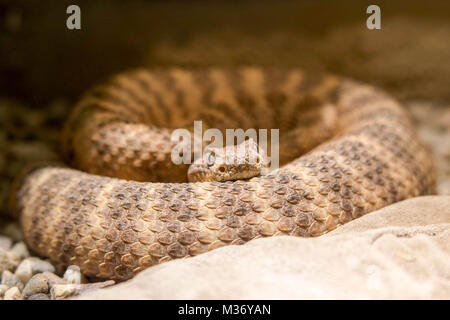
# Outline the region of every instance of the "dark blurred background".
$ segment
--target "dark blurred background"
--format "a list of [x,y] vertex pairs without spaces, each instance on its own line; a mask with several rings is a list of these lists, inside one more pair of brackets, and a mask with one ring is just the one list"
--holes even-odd
[[[449,99],[450,61],[450,0],[414,1],[335,0],[271,1],[265,0],[245,1],[155,1],[131,0],[123,1],[101,0],[70,1],[60,0],[0,0],[0,94],[22,99],[37,106],[44,104],[59,96],[74,99],[86,88],[106,75],[129,67],[179,64],[191,66],[218,64],[261,64],[318,68],[375,82],[408,97]],[[79,5],[82,12],[82,30],[69,32],[66,27],[66,7],[71,4]],[[381,7],[382,30],[367,30],[366,25],[366,9],[369,4],[377,4]]]
[[[58,137],[63,120],[80,94],[94,83],[115,72],[138,66],[161,66],[250,65],[299,66],[313,71],[320,70],[353,77],[382,87],[406,104],[416,119],[422,135],[433,146],[441,176],[450,176],[449,162],[450,154],[446,150],[450,140],[450,88],[450,0],[417,1],[307,0],[275,1],[263,0],[193,1],[95,0],[72,1],[58,0],[0,0],[0,125],[0,202],[4,204],[12,179],[28,161],[58,158]],[[82,30],[70,31],[66,29],[66,7],[74,3],[81,7]],[[382,30],[368,30],[366,26],[366,9],[372,3],[381,7]],[[440,180],[440,193],[447,193],[450,188],[448,180]],[[0,206],[0,211],[7,211],[5,204]]]

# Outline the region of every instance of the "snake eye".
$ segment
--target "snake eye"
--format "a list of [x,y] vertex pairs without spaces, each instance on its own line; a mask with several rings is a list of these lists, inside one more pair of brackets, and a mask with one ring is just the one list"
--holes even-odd
[[215,160],[215,153],[212,151],[208,154],[207,159],[207,164],[208,166],[212,166],[214,164]]

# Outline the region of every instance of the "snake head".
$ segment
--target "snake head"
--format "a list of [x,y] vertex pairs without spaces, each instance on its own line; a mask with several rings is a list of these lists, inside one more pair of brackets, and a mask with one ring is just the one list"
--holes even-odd
[[236,146],[227,146],[223,148],[217,148],[207,147],[201,158],[197,158],[190,166],[188,170],[188,180],[191,182],[222,181],[230,181],[244,179],[248,179],[265,173],[269,165],[268,159],[263,149],[258,146],[253,139],[249,139]]

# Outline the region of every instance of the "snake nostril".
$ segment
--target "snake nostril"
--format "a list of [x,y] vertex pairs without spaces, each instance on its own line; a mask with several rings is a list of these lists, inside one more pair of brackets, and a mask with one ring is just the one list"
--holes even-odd
[[219,171],[223,173],[224,171],[225,173],[225,167],[224,166],[220,166],[218,169]]

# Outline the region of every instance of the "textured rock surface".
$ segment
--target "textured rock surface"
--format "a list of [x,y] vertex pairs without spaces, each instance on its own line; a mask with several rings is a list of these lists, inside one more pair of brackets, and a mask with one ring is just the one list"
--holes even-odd
[[12,287],[6,291],[4,295],[4,300],[22,300],[20,290],[18,287]]
[[5,236],[1,236],[0,234],[0,249],[7,250],[11,247],[12,241],[11,239]]
[[24,288],[22,294],[24,298],[27,298],[33,295],[41,293],[47,293],[49,289],[48,282],[47,278],[41,273],[37,274],[30,279]]
[[263,299],[336,298],[386,299],[399,298],[426,299],[435,298],[450,299],[450,196],[432,196],[406,200],[360,218],[322,237],[309,239],[290,237],[279,237],[255,240],[245,245],[221,248],[194,258],[169,262],[144,271],[132,280],[101,291],[83,295],[82,299]]

